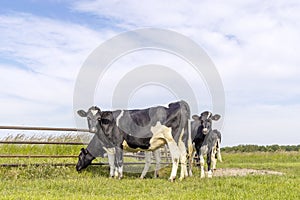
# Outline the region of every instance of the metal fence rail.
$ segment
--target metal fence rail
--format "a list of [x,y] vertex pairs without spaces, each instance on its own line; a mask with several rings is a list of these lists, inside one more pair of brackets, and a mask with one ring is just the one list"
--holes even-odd
[[[77,164],[75,163],[41,163],[23,164],[17,164],[14,163],[10,164],[0,164],[0,167],[24,167],[33,166],[37,167],[42,166],[53,166],[57,167],[58,166],[74,166]],[[145,165],[145,163],[141,162],[124,162],[123,165]],[[101,162],[99,163],[91,163],[91,165],[98,166],[107,166],[110,164],[107,162]],[[166,162],[161,162],[160,164],[164,165],[168,165],[172,163]],[[154,164],[156,163],[152,163],[150,164]]]
[[51,145],[49,144],[56,145],[86,145],[89,143],[77,142],[58,142],[52,141],[54,142],[42,141],[0,141],[0,144],[47,144]]
[[[28,155],[18,154],[20,155],[16,154],[14,155],[0,154],[0,158],[76,158],[79,156],[77,155]],[[146,156],[134,155],[126,155],[125,153],[124,157],[135,158],[140,159],[144,159],[145,157]],[[159,157],[163,159],[167,159],[170,157]]]
[[15,130],[37,130],[42,131],[40,130],[45,131],[68,131],[75,132],[73,131],[84,132],[89,132],[89,130],[87,129],[70,128],[60,128],[54,127],[56,128],[52,127],[35,127],[31,126],[33,127],[27,126],[0,126],[0,129]]
[[[15,130],[27,130],[50,131],[68,131],[73,132],[71,131],[84,132],[89,132],[89,130],[87,129],[69,128],[63,128],[43,127],[39,127],[19,126],[0,126],[0,129]],[[80,142],[68,142],[46,141],[29,141],[23,140],[25,141],[0,141],[0,144],[9,144],[14,145],[19,144],[24,145],[28,144],[39,145],[88,145],[88,143]],[[30,164],[20,163],[0,163],[0,167],[13,167],[42,166],[74,166],[77,164],[75,163],[34,163]],[[0,154],[0,158],[41,158],[76,158],[79,156],[77,155],[26,155],[16,154],[14,155]],[[143,155],[132,155],[124,154],[124,157],[129,157],[139,159],[143,159],[146,157]],[[143,165],[146,163],[142,162],[124,162],[124,165]],[[109,164],[105,162],[102,162],[98,163],[93,163],[90,165],[96,165],[100,166],[107,165]],[[161,164],[172,164],[169,162],[161,162]],[[169,157],[164,156],[160,158],[165,158],[167,159],[171,157]],[[150,164],[154,164],[156,163],[152,163]]]
[[0,158],[76,158],[79,156],[73,155],[0,155]]

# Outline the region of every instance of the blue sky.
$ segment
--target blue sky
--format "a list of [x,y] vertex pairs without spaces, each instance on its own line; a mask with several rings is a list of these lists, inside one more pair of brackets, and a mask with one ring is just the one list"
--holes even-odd
[[[299,115],[300,107],[300,36],[300,4],[298,0],[276,1],[247,0],[243,1],[231,0],[225,2],[217,1],[194,1],[190,0],[168,1],[112,1],[104,0],[82,1],[65,1],[53,0],[45,1],[2,1],[0,8],[0,110],[0,125],[17,125],[74,127],[73,104],[73,91],[77,75],[83,63],[95,48],[112,37],[124,32],[139,28],[152,27],[173,30],[190,38],[201,46],[215,63],[224,85],[226,100],[226,113],[222,129],[223,145],[250,144],[299,144],[300,119]],[[129,55],[116,64],[116,68],[126,65],[128,68],[155,61],[155,64],[178,63],[185,65],[171,56],[147,53]],[[136,93],[131,103],[132,107],[141,107],[150,105],[162,99],[163,103],[172,97],[168,94],[161,98],[148,98],[157,91],[164,93],[162,88],[153,87]],[[202,85],[199,94],[201,109],[211,109],[209,94]],[[101,87],[95,98],[95,104],[105,109],[110,109],[108,103],[101,101]],[[105,80],[111,80],[122,75],[121,71],[109,74]],[[200,85],[204,82],[199,80]]]

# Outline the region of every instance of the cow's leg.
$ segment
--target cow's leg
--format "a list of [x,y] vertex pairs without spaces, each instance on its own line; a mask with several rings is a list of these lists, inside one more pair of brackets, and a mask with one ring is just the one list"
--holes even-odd
[[212,153],[211,157],[212,169],[212,170],[216,170],[216,166],[217,162],[216,154]]
[[220,146],[220,142],[218,138],[217,143],[218,143],[217,148],[217,156],[220,162],[222,162],[221,151]]
[[159,176],[159,172],[160,168],[161,158],[160,149],[158,149],[154,151],[153,152],[155,159],[156,165],[154,173],[154,178],[157,178]]
[[205,178],[205,174],[204,167],[205,162],[204,159],[203,154],[199,154],[201,155],[198,154],[198,155],[200,159],[200,161],[201,173],[200,178]]
[[207,166],[208,170],[207,168],[208,172],[208,178],[212,178],[211,162],[212,160],[212,150],[210,150],[207,154]]
[[224,162],[222,160],[221,151],[219,147],[217,151],[217,156],[220,162]]
[[215,146],[212,151],[211,155],[212,169],[212,170],[216,170],[217,158],[217,146]]
[[172,160],[172,169],[171,174],[169,179],[172,183],[175,180],[177,172],[180,155],[180,152],[178,147],[175,141],[173,140],[169,140],[167,143],[170,150],[170,152]]
[[184,178],[188,176],[187,165],[187,151],[184,143],[180,140],[178,144],[178,145],[180,152],[180,156],[181,168],[180,179],[178,180],[183,180]]
[[116,163],[116,173],[118,178],[121,179],[123,178],[123,149],[120,148],[116,148],[115,165]]
[[115,151],[110,151],[106,150],[108,156],[108,160],[110,169],[110,177],[114,177],[115,175]]
[[158,121],[156,125],[153,127],[151,127],[151,132],[156,133],[153,135],[156,135],[156,138],[152,138],[152,143],[151,146],[155,146],[157,145],[152,145],[153,144],[158,141],[157,140],[157,138],[164,138],[169,148],[172,160],[172,169],[171,174],[169,180],[173,182],[175,180],[178,168],[179,161],[180,157],[180,151],[178,145],[175,141],[172,135],[172,131],[171,128],[169,128],[163,125],[161,125],[159,121]]
[[195,150],[193,143],[192,144],[191,131],[191,122],[192,124],[191,120],[188,120],[187,128],[188,132],[188,155],[189,161],[188,159],[189,164],[188,162],[189,168],[189,176],[192,176],[193,175],[192,170],[193,164],[194,152],[194,148]]
[[200,154],[201,156],[200,150],[200,146],[199,145],[195,145],[196,155],[197,153],[196,163],[196,167],[197,165],[200,169],[201,164],[200,163]]
[[189,161],[188,159],[189,173],[188,171],[190,177],[191,176],[193,175],[192,170],[193,165],[194,153],[194,148],[192,144],[189,144],[188,147],[188,157]]
[[151,152],[147,151],[145,153],[145,165],[141,175],[140,178],[143,179],[148,171],[151,164]]

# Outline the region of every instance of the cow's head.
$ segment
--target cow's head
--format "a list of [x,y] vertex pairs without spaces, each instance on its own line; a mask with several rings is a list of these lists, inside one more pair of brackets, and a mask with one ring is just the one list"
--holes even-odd
[[91,164],[92,160],[96,158],[92,156],[87,149],[82,148],[80,153],[78,157],[78,163],[76,165],[76,170],[78,171],[82,171],[80,170],[84,169]]
[[90,107],[87,112],[83,110],[79,110],[77,111],[78,115],[82,117],[86,117],[88,121],[88,125],[90,132],[95,133],[99,130],[100,126],[101,115],[101,111],[98,107],[94,106]]
[[212,129],[212,120],[216,121],[220,119],[222,117],[218,114],[213,115],[211,112],[207,111],[204,112],[200,114],[202,115],[198,116],[199,115],[194,115],[191,117],[195,120],[193,121],[199,122],[202,126],[203,127],[202,132],[204,135],[208,134]]

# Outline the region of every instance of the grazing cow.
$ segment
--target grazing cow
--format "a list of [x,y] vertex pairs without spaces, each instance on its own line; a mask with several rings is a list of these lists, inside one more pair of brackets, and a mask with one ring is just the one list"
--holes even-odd
[[[92,107],[86,112],[82,110],[78,111],[79,116],[87,118],[90,131],[96,133],[104,148],[108,152],[108,156],[110,167],[110,176],[117,174],[120,179],[123,175],[123,150],[134,151],[142,150],[153,151],[166,144],[169,146],[172,159],[172,170],[169,180],[174,181],[176,177],[179,161],[181,162],[181,167],[180,180],[187,176],[186,155],[186,149],[188,142],[187,132],[188,126],[188,120],[190,116],[190,110],[188,104],[183,101],[171,103],[167,107],[159,106],[146,109],[136,110],[101,111],[98,107]],[[79,169],[85,166],[85,159],[81,159],[84,160],[77,163]]]
[[[221,162],[222,161],[220,151],[221,133],[217,130],[212,130],[212,120],[216,121],[220,119],[221,116],[217,114],[212,116],[212,112],[204,111],[200,116],[194,115],[191,117],[195,120],[191,123],[192,135],[192,140],[197,154],[200,159],[201,173],[201,178],[205,178],[204,165],[204,156],[206,153],[207,157],[208,177],[210,178],[212,177],[211,162],[213,166],[212,169],[216,169],[216,166],[217,156]],[[191,167],[190,169],[190,174],[191,172]]]
[[[107,153],[103,147],[104,144],[97,138],[99,137],[95,135],[92,139],[88,145],[86,149],[82,148],[78,157],[78,162],[76,166],[77,171],[82,171],[80,170],[84,169],[90,165],[92,161],[93,160],[97,157],[104,157],[104,153]],[[140,178],[144,178],[150,167],[151,163],[151,152],[147,151],[145,153],[145,165],[141,175]],[[157,150],[153,151],[154,157],[156,161],[156,165],[154,173],[154,174],[155,179],[158,175],[158,172],[160,168],[160,153],[158,148]]]

